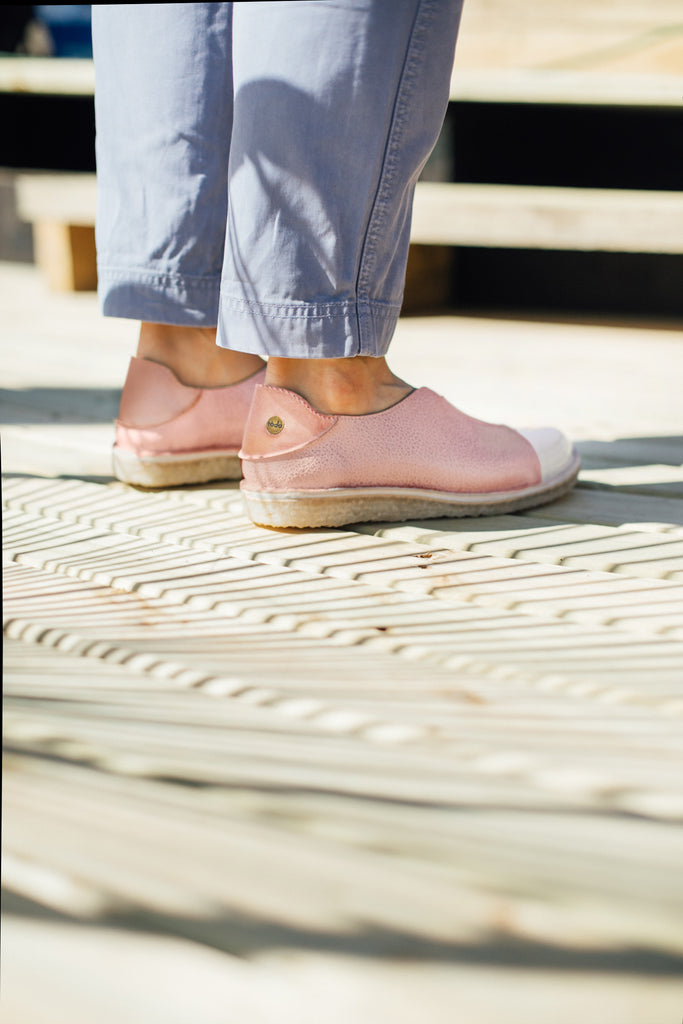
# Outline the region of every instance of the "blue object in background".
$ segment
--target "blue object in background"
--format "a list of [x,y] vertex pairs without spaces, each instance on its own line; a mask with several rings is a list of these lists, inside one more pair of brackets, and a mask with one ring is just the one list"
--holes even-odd
[[33,7],[34,17],[45,25],[52,39],[55,57],[75,57],[92,58],[91,13],[91,5],[39,5]]

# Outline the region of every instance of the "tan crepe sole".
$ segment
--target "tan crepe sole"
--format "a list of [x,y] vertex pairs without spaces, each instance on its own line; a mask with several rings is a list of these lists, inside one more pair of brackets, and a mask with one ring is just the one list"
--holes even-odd
[[260,492],[241,488],[249,517],[255,524],[276,528],[338,526],[354,523],[449,517],[472,517],[507,513],[547,503],[563,495],[572,488],[580,468],[580,458],[575,452],[572,461],[560,475],[533,487],[515,491],[468,494],[449,494],[443,491],[396,487],[338,488],[316,491]]
[[204,483],[217,480],[238,480],[242,477],[241,463],[236,450],[211,450],[200,452],[141,457],[114,446],[113,453],[113,463],[115,476],[123,482],[142,488],[159,488]]

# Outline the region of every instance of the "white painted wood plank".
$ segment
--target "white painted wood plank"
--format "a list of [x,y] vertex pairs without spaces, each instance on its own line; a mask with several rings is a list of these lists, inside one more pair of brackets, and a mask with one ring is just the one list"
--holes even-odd
[[683,193],[627,190],[419,182],[416,189],[410,241],[423,244],[599,251],[683,253]]
[[[115,908],[119,902],[147,915],[193,915],[198,933],[206,935],[221,910],[230,912],[238,936],[240,919],[259,918],[278,929],[353,931],[355,919],[378,935],[377,951],[392,933],[401,933],[408,948],[416,952],[422,942],[470,942],[483,923],[495,933],[501,899],[515,922],[511,934],[530,941],[542,939],[561,949],[586,940],[595,949],[627,944],[678,953],[677,900],[671,887],[680,859],[680,835],[666,826],[601,815],[533,815],[522,811],[442,812],[438,810],[329,800],[330,814],[338,807],[340,817],[317,826],[308,814],[297,817],[295,805],[274,818],[266,812],[258,818],[228,795],[197,812],[197,800],[183,801],[182,787],[109,779],[103,774],[56,770],[51,778],[35,770],[11,777],[5,810],[13,838],[12,858],[39,864],[100,891]],[[556,934],[557,892],[574,911],[563,916],[563,935]],[[203,872],[187,872],[197,849],[202,849]],[[48,827],[54,841],[41,849],[36,837]],[[273,873],[273,850],[277,850],[277,871]],[[532,916],[524,913],[525,905],[535,907]],[[137,797],[127,796],[133,784]]]
[[[683,498],[683,466],[659,465],[651,465],[637,466],[622,466],[591,468],[583,467],[580,474],[580,485],[583,490],[589,487],[604,489],[617,490],[621,493],[634,493],[649,494],[666,497]],[[683,440],[680,447],[683,456]]]
[[532,519],[537,517],[574,522],[591,522],[615,526],[630,526],[640,530],[683,526],[683,503],[675,499],[636,494],[622,494],[606,491],[583,490],[577,487],[570,495],[542,508],[519,513],[526,518]]
[[[586,466],[621,469],[628,473],[630,482],[636,482],[641,471],[646,481],[652,473],[665,473],[667,479],[679,480],[678,470],[683,466],[683,436],[678,434],[673,436],[628,437],[605,441],[582,440],[577,443],[577,447]],[[591,479],[590,469],[587,478]],[[658,463],[664,468],[659,470]]]
[[[411,242],[423,244],[613,251],[683,253],[683,193],[649,191],[451,183],[419,182],[416,189],[411,228]],[[32,172],[19,175],[16,181],[17,206],[20,217],[29,222],[44,220],[83,225],[94,225],[96,208],[96,179],[92,174]]]
[[93,61],[86,58],[78,58],[6,55],[0,57],[0,92],[63,95],[93,95],[95,78]]
[[[495,965],[482,956],[473,964],[433,960],[369,959],[359,950],[356,955],[289,948],[254,949],[248,959],[204,946],[178,935],[134,933],[82,924],[77,928],[59,921],[35,922],[19,913],[9,914],[4,926],[6,942],[3,1004],[9,1024],[55,1024],[55,1007],[62,1009],[69,1024],[120,1024],[122,1018],[134,1024],[225,1024],[225,1006],[237,1020],[265,1024],[320,1024],[323,1005],[325,1024],[375,1024],[379,1021],[408,1024],[426,1016],[432,1024],[452,1024],[454,1017],[476,1024],[524,1024],[528,1021],[553,1019],[558,1024],[570,1024],[597,1014],[601,1020],[630,1024],[649,1024],[650,1019],[675,1020],[681,1002],[678,980],[638,973],[637,968],[620,975],[593,963],[590,968],[544,967]],[[567,994],[559,1004],[556,991],[565,989]],[[34,982],[37,971],[42,978],[39,992]]]
[[582,106],[678,108],[681,102],[681,76],[674,74],[643,73],[631,74],[611,71],[569,70],[555,70],[551,68],[510,68],[490,67],[478,69],[461,67],[457,60],[451,83],[450,99],[457,102],[504,104],[508,103],[576,105]]
[[[633,74],[612,72],[489,67],[480,70],[460,66],[458,61],[452,75],[450,98],[454,101],[494,103],[527,103],[584,105],[673,107],[680,105],[680,76],[672,74],[642,73]],[[85,96],[94,94],[94,66],[92,60],[61,57],[57,59],[21,56],[0,57],[0,92]]]
[[[108,658],[120,649],[120,658],[130,658],[133,651],[155,653],[154,662],[178,666],[173,671],[181,674],[198,669],[220,676],[226,663],[238,674],[250,665],[266,675],[269,694],[276,679],[285,684],[288,676],[281,661],[295,657],[295,672],[329,673],[320,644],[332,644],[338,671],[397,675],[392,656],[435,667],[441,665],[466,676],[494,675],[511,662],[517,666],[512,675],[531,683],[536,677],[554,673],[569,678],[598,676],[613,693],[612,698],[649,704],[673,699],[679,681],[680,647],[674,646],[667,661],[667,645],[657,644],[655,662],[651,653],[637,657],[642,645],[638,630],[630,634],[597,631],[591,620],[582,630],[562,620],[558,637],[552,644],[542,642],[551,624],[542,608],[541,620],[498,612],[496,621],[477,622],[469,608],[464,619],[456,594],[435,618],[447,617],[441,639],[429,634],[419,637],[409,627],[380,614],[373,620],[388,631],[378,633],[371,621],[360,628],[353,622],[348,627],[334,605],[314,613],[315,630],[307,630],[308,615],[292,611],[279,618],[268,604],[267,631],[257,625],[260,617],[236,618],[213,614],[192,615],[171,600],[172,584],[154,615],[154,599],[148,595],[142,608],[144,627],[128,617],[114,622],[89,615],[88,608],[63,615],[58,607],[24,601],[15,607],[18,614],[12,625],[13,635],[33,637],[52,627],[56,643],[67,642],[70,648],[87,650],[92,638],[108,637],[102,649]],[[575,646],[590,643],[587,659],[578,658]],[[627,660],[615,656],[615,642],[621,654],[628,650]],[[134,611],[139,601],[138,595],[131,595]],[[176,635],[182,622],[183,640]],[[469,616],[474,618],[474,633],[469,625]],[[75,634],[68,623],[78,622]],[[158,649],[163,637],[164,656]]]
[[21,219],[32,223],[38,221],[56,221],[69,224],[91,226],[95,224],[97,204],[97,191],[96,174],[88,172],[59,172],[36,171],[19,173],[15,180],[15,190],[18,215]]
[[[126,778],[166,779],[206,786],[272,788],[275,763],[279,788],[295,795],[297,805],[305,794],[326,792],[396,800],[422,800],[432,807],[498,807],[502,801],[522,807],[621,809],[650,801],[649,818],[683,820],[680,733],[651,715],[649,736],[643,738],[642,723],[622,711],[612,729],[604,729],[596,716],[567,717],[567,725],[543,714],[541,701],[535,712],[545,725],[534,727],[531,711],[509,717],[470,713],[463,722],[453,713],[428,743],[426,731],[422,740],[375,744],[366,734],[348,733],[326,743],[317,721],[299,721],[238,702],[210,703],[202,692],[166,695],[167,704],[147,695],[136,702],[133,694],[87,703],[87,696],[70,697],[68,710],[21,682],[9,696],[6,722],[8,757],[54,757]],[[429,718],[417,707],[417,716],[424,725]],[[283,792],[280,802],[284,812],[288,799]]]
[[[326,619],[331,626],[313,631],[313,636],[336,638],[334,642],[354,645],[360,642],[378,644],[367,627],[372,625],[372,617],[361,625],[344,621],[344,612],[332,600],[328,607],[315,609],[312,621],[309,613],[297,609],[297,595],[283,596],[284,604],[273,601],[262,566],[252,563],[233,564],[231,560],[217,559],[212,555],[192,558],[175,547],[149,547],[148,543],[121,535],[123,546],[95,557],[86,540],[79,544],[68,543],[64,548],[49,546],[49,557],[45,558],[30,538],[23,543],[24,554],[15,547],[15,557],[26,560],[31,564],[74,574],[78,573],[127,590],[136,589],[139,596],[148,600],[162,597],[164,602],[176,606],[186,604],[199,583],[202,608],[207,609],[207,593],[203,575],[196,575],[203,563],[214,583],[209,583],[209,591],[225,591],[226,599],[216,598],[216,612],[220,615],[239,615],[240,597],[232,588],[233,578],[244,578],[247,587],[246,600],[255,611],[248,586],[250,574],[255,573],[258,581],[256,600],[263,612],[238,619],[238,629],[243,636],[255,635],[255,626],[246,622],[269,621],[281,638],[293,629],[300,657],[308,621],[322,624]],[[519,595],[514,574],[527,582],[529,573],[522,565],[470,554],[452,555],[445,561],[434,560],[434,568],[423,572],[415,568],[416,561],[407,544],[405,557],[400,549],[397,555],[374,562],[364,555],[363,569],[347,574],[348,551],[336,542],[345,540],[343,536],[333,540],[309,537],[309,541],[322,563],[311,560],[310,552],[303,561],[307,570],[316,569],[319,577],[326,580],[338,571],[346,578],[361,584],[364,579],[370,580],[373,587],[398,588],[427,595],[431,593],[458,606],[472,593],[462,593],[468,571],[474,570],[474,585],[483,591],[487,573],[491,582],[491,573],[499,566],[508,589],[507,603],[519,603]],[[391,637],[387,636],[380,645],[390,650],[400,650],[404,656],[423,656],[454,665],[448,652],[432,641],[426,653],[422,644],[416,641],[407,642],[400,626],[393,623]],[[478,649],[465,642],[462,623],[451,620],[447,639],[451,648],[455,644],[463,657],[476,658]],[[282,549],[275,566],[275,580],[281,571],[277,563],[283,562],[294,569],[297,565],[296,553],[288,539],[278,541],[291,546]],[[196,629],[205,628],[203,622],[219,621],[203,615],[183,612],[186,627]],[[386,542],[365,535],[359,550],[375,553],[373,543],[382,552],[387,547]],[[118,628],[119,635],[130,642],[140,631],[123,621]],[[557,649],[548,652],[545,669],[563,664],[563,655]],[[164,626],[164,617],[153,620],[146,616],[146,626],[167,635],[170,629]],[[492,658],[494,663],[510,655],[504,643]],[[640,663],[630,661],[627,676],[643,671]],[[496,624],[500,641],[503,636],[504,622],[500,616]],[[81,631],[100,627],[93,621],[89,627],[87,614]],[[59,621],[60,615],[58,609],[52,611],[52,625]],[[573,631],[566,622],[562,628],[569,638]],[[667,677],[669,667],[660,663],[659,670]],[[149,557],[162,560],[157,571]],[[223,630],[228,636],[232,631],[224,621]],[[610,622],[615,617],[608,606],[607,614]],[[310,583],[314,584],[316,577],[307,573]],[[519,664],[529,666],[529,660],[522,658]],[[99,544],[100,528],[93,534]],[[51,520],[53,525],[64,527],[58,520]],[[570,660],[564,663],[565,671],[571,667]],[[358,551],[358,545],[354,542],[350,551]],[[114,636],[111,623],[108,630],[109,636]],[[390,553],[398,549],[395,545],[389,547]],[[604,641],[608,648],[610,640],[605,635]],[[613,664],[612,673],[621,669]],[[381,616],[378,624],[388,621]],[[340,569],[338,563],[339,554],[342,560]],[[628,640],[630,650],[634,641]],[[192,569],[188,576],[186,566]]]

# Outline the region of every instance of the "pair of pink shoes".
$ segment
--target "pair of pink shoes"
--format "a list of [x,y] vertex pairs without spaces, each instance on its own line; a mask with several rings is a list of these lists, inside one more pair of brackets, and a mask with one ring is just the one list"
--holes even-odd
[[557,429],[545,428],[517,431],[471,418],[425,387],[416,390],[386,411],[360,416],[320,414],[295,392],[264,384],[265,369],[238,384],[214,389],[189,387],[180,383],[169,368],[134,357],[124,386],[114,448],[114,465],[117,478],[137,486],[162,487],[239,478],[249,517],[256,523],[273,527],[339,526],[355,522],[474,516],[505,513],[547,503],[571,489],[579,470],[579,458],[569,441]]

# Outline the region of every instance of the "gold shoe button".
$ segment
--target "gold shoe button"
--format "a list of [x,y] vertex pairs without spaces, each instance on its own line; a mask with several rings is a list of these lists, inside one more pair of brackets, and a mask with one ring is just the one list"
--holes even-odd
[[276,435],[282,431],[284,427],[283,421],[277,416],[273,416],[267,421],[266,428],[269,434]]

